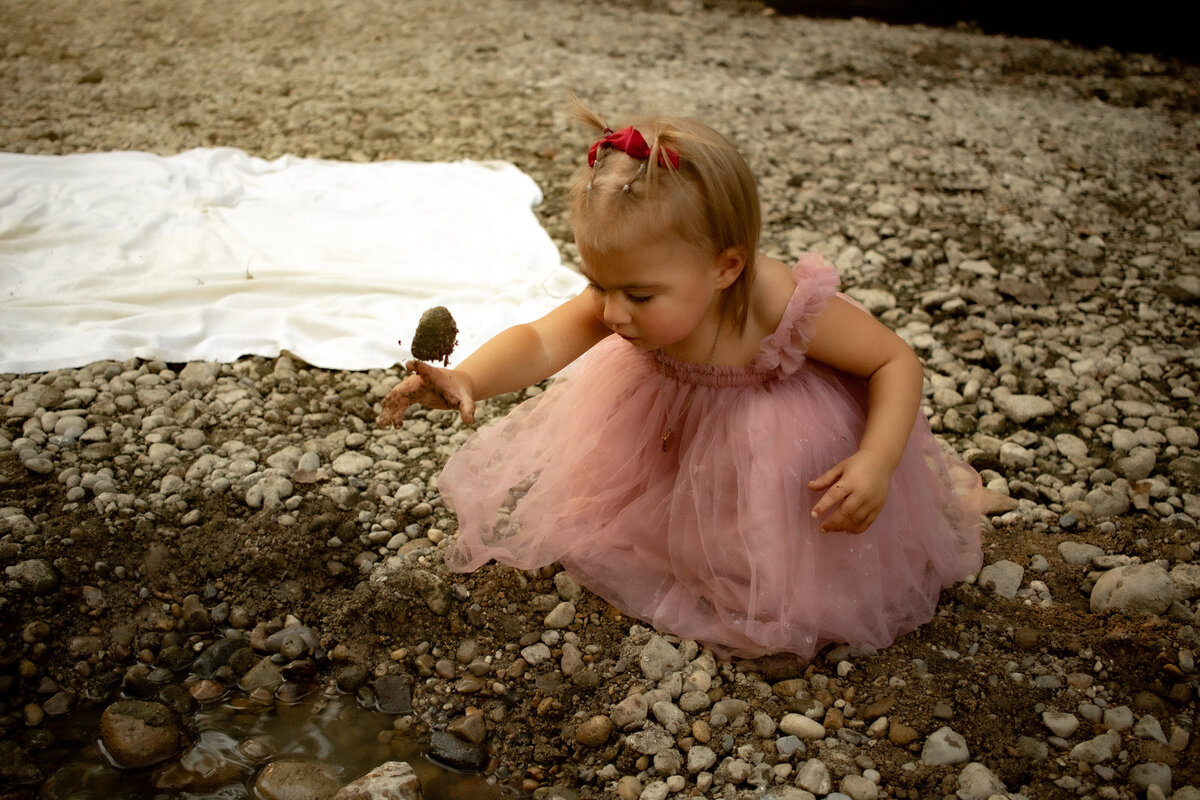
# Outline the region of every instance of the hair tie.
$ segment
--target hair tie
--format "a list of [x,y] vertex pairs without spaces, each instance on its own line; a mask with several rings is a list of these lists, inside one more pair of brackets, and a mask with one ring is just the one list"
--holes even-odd
[[[619,150],[636,159],[645,160],[649,158],[651,149],[640,132],[631,126],[616,132],[606,128],[603,136],[591,146],[588,156],[588,165],[593,168],[600,148],[610,147]],[[673,168],[678,169],[680,161],[678,153],[664,147],[660,147],[658,162],[664,167],[668,161]]]

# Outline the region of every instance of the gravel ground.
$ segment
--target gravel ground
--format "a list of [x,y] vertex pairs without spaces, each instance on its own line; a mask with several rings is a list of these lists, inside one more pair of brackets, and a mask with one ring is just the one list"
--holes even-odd
[[[694,644],[641,628],[551,569],[529,574],[491,565],[469,576],[446,573],[439,554],[456,529],[435,488],[439,467],[470,432],[450,413],[418,411],[401,432],[376,427],[380,399],[401,371],[327,372],[283,356],[224,363],[101,362],[46,374],[0,375],[0,781],[2,798],[73,796],[61,788],[62,725],[76,709],[106,709],[108,753],[182,798],[212,791],[212,776],[180,761],[195,706],[236,695],[259,707],[344,690],[395,715],[396,737],[415,737],[461,768],[485,767],[487,781],[426,788],[427,797],[712,798],[1200,798],[1196,613],[1200,596],[1200,450],[1197,443],[1200,312],[1200,70],[1184,62],[971,32],[782,17],[748,3],[642,2],[211,2],[0,2],[0,148],[50,154],[127,149],[169,154],[197,146],[234,146],[267,158],[288,154],[344,160],[508,159],[533,176],[547,193],[539,214],[569,264],[577,260],[564,219],[564,193],[587,141],[564,114],[569,89],[617,118],[647,106],[700,117],[733,137],[762,181],[766,250],[785,259],[815,248],[839,265],[846,287],[916,347],[927,367],[927,412],[947,447],[972,462],[1010,507],[989,519],[982,573],[946,592],[936,619],[881,653],[836,648],[807,665],[783,658],[720,663]],[[221,775],[269,800],[305,780],[313,797],[357,776],[291,772],[266,750]],[[119,721],[133,716],[170,735],[121,740]],[[521,396],[501,397],[482,407],[481,422],[504,414]]]

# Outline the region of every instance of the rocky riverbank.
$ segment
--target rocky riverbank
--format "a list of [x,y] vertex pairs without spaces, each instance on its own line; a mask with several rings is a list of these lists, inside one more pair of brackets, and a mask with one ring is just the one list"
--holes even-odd
[[[649,104],[700,117],[733,136],[762,180],[766,249],[783,257],[818,249],[838,265],[847,289],[913,344],[927,364],[927,412],[947,447],[970,461],[1011,507],[988,522],[983,572],[946,592],[936,619],[879,654],[838,648],[805,665],[782,659],[730,663],[624,618],[553,569],[529,574],[491,565],[469,576],[447,573],[439,554],[456,529],[436,490],[440,464],[471,432],[449,413],[417,411],[402,431],[380,430],[373,420],[398,368],[343,373],[258,355],[229,364],[99,363],[43,374],[0,376],[0,631],[2,797],[53,796],[64,720],[83,712],[171,714],[180,736],[146,770],[169,791],[200,793],[217,778],[180,760],[196,709],[231,698],[260,714],[305,698],[352,697],[393,717],[381,764],[415,739],[464,767],[483,766],[490,781],[428,790],[477,797],[494,789],[546,798],[1067,797],[1200,797],[1200,747],[1196,731],[1200,516],[1197,386],[1200,321],[1200,135],[1197,68],[1174,61],[958,31],[781,17],[750,6],[675,3],[343,4],[318,8],[290,0],[279,5],[218,3],[186,11],[160,2],[0,4],[0,147],[36,153],[231,145],[268,158],[286,153],[348,160],[505,158],[533,175],[548,195],[539,213],[569,263],[574,260],[562,200],[584,142],[562,113],[568,88],[616,116]],[[300,780],[278,751],[251,740],[241,761],[221,764],[227,787]],[[526,393],[485,403],[479,424],[503,414]],[[358,775],[312,777],[330,791]],[[116,706],[119,695],[156,708]]]

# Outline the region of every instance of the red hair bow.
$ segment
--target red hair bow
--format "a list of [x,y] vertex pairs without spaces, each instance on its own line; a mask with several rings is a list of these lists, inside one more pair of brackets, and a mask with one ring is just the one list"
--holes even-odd
[[[637,159],[648,159],[652,150],[640,132],[631,126],[616,132],[605,128],[605,135],[594,143],[589,150],[588,159],[588,166],[594,166],[599,150],[604,147],[611,147],[624,152],[631,157]],[[660,148],[659,163],[665,165],[664,159],[669,162],[673,168],[678,169],[680,160],[678,154],[666,148]]]

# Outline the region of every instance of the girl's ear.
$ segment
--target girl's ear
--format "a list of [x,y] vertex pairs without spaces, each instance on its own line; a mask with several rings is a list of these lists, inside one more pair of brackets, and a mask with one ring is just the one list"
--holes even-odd
[[716,274],[716,288],[722,290],[727,288],[735,282],[745,268],[747,259],[745,254],[740,248],[730,247],[718,254],[715,262]]

